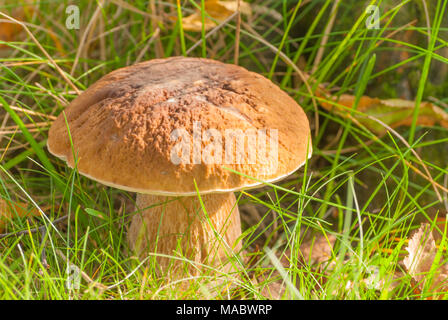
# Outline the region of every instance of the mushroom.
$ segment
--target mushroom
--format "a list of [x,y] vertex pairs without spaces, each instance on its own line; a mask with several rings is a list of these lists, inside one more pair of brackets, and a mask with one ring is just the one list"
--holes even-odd
[[75,166],[81,174],[108,186],[137,193],[136,204],[139,212],[133,216],[128,233],[129,246],[141,256],[157,252],[156,260],[161,272],[178,269],[180,260],[168,258],[179,254],[194,262],[216,265],[241,249],[241,230],[239,213],[234,191],[262,186],[264,182],[275,182],[291,174],[304,164],[311,154],[309,123],[303,110],[290,96],[264,77],[238,66],[201,58],[173,57],[147,61],[113,71],[100,79],[74,100],[55,121],[49,131],[48,150],[54,155],[66,161],[71,168]]

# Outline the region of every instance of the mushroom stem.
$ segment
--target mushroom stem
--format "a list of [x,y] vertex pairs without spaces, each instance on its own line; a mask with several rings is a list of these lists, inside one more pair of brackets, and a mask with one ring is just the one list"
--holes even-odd
[[[153,253],[177,257],[174,259],[155,255],[156,265],[161,269],[157,270],[163,274],[177,270],[183,265],[189,265],[189,274],[195,274],[202,268],[198,263],[212,266],[216,266],[223,262],[234,252],[239,252],[242,244],[237,240],[241,233],[240,218],[235,196],[231,193],[201,195],[201,197],[205,210],[203,209],[198,196],[184,197],[170,197],[142,194],[138,194],[136,203],[139,212],[133,216],[128,234],[128,239],[131,249],[141,257]],[[187,258],[191,262],[183,264],[182,257]]]

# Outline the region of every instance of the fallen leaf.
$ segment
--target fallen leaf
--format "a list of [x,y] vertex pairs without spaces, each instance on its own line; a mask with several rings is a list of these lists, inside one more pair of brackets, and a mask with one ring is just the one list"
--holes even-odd
[[[403,263],[405,266],[408,273],[418,284],[419,289],[422,290],[425,286],[428,274],[431,270],[438,250],[433,236],[428,224],[422,224],[418,230],[411,238],[406,249],[409,253],[407,257],[404,258]],[[440,267],[436,272],[434,276],[433,281],[429,289],[439,293],[442,292],[448,292],[448,266],[445,264]]]
[[[384,100],[365,96],[361,97],[356,110],[362,113],[352,112],[352,118],[370,130],[378,134],[384,134],[387,130],[383,125],[365,116],[367,115],[380,120],[391,128],[395,128],[401,126],[408,126],[412,125],[415,103],[414,101],[398,99],[388,99]],[[421,102],[417,121],[417,125],[432,126],[438,124],[448,129],[448,114],[444,110],[429,102]],[[324,109],[335,113],[342,117],[347,118],[350,114],[351,108],[353,108],[355,101],[355,96],[344,94],[338,99],[333,96],[332,100],[343,107],[328,102],[322,101],[320,103]],[[317,91],[316,96],[322,96]]]
[[408,273],[414,278],[420,282],[424,277],[421,273],[425,272],[429,272],[436,254],[437,250],[434,239],[431,232],[430,233],[426,225],[422,225],[409,241],[408,246],[406,250],[410,254],[402,261],[407,269]]
[[[5,22],[0,22],[0,40],[2,41],[9,42],[16,41],[19,35],[19,34],[23,32],[23,28],[18,24],[11,21],[12,22],[3,21]],[[17,20],[22,21],[26,18],[24,17],[31,15],[34,9],[30,6],[23,6],[12,11],[10,16]],[[0,49],[10,48],[5,44],[0,44]],[[1,18],[5,20],[2,16]]]
[[9,200],[0,199],[0,232],[2,232],[8,223],[10,223],[12,219],[20,217],[39,216],[39,212],[35,208],[31,209],[27,209],[27,204],[21,203],[16,203]]
[[[213,28],[218,24],[212,19],[222,22],[237,10],[238,1],[230,1],[210,0],[206,0],[204,3],[206,14],[204,19],[205,31],[209,30]],[[201,13],[198,9],[197,11],[189,16],[183,18],[182,21],[183,28],[186,30],[200,32],[202,29],[202,17]],[[249,4],[241,0],[240,5],[240,13],[247,15],[251,15],[252,12]],[[210,17],[206,17],[208,13]],[[214,19],[209,18],[211,17]]]

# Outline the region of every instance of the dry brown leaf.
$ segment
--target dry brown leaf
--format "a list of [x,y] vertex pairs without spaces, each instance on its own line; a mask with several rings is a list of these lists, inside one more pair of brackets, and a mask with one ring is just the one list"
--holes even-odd
[[[415,102],[413,101],[398,99],[389,99],[383,100],[364,96],[361,97],[356,110],[364,114],[380,120],[392,128],[403,126],[408,126],[412,125]],[[429,102],[421,102],[417,121],[417,125],[431,126],[438,124],[448,129],[448,114],[444,110]],[[355,101],[355,97],[351,95],[342,94],[339,99],[335,98],[330,99],[347,108],[345,108],[328,102],[320,101],[323,108],[329,111],[334,112],[340,116],[346,118],[351,114],[349,109],[353,108]],[[353,113],[352,117],[357,121],[372,131],[378,134],[382,134],[386,132],[386,128],[377,122],[359,113]],[[316,95],[322,97],[318,91]]]
[[[17,41],[18,35],[24,30],[21,26],[15,23],[6,22],[0,22],[0,40],[7,42]],[[33,7],[29,6],[23,6],[16,9],[12,12],[11,16],[16,20],[23,21],[25,17],[31,15],[33,11]],[[0,49],[10,48],[5,44],[0,44]]]
[[409,241],[408,246],[406,250],[410,254],[402,261],[407,269],[408,273],[419,282],[424,279],[424,275],[421,273],[429,272],[435,257],[437,250],[433,236],[429,229],[427,224],[423,224],[418,230],[412,237]]
[[30,209],[32,210],[27,209],[27,205],[23,203],[17,203],[4,199],[0,199],[0,232],[2,232],[8,223],[13,219],[18,217],[22,217],[39,216],[39,212],[35,209]]
[[[238,2],[237,0],[233,1],[207,0],[204,2],[205,10],[209,16],[215,19],[219,22],[222,22],[237,10]],[[197,11],[189,16],[183,18],[182,21],[183,28],[186,30],[200,32],[202,29],[202,18],[201,13],[198,9]],[[247,15],[251,15],[252,12],[249,4],[241,0],[240,5],[240,13]],[[205,31],[209,30],[213,28],[217,25],[213,20],[206,15],[204,21],[205,19]]]
[[[411,238],[406,249],[409,254],[403,261],[407,271],[418,284],[420,290],[424,289],[427,275],[430,271],[432,267],[438,250],[433,236],[428,224],[422,224],[418,230]],[[430,289],[436,292],[448,292],[448,265],[444,265],[440,268],[439,268],[434,276]]]
[[[10,23],[5,17],[1,17],[6,21],[0,23],[0,41],[10,42],[19,41],[20,37],[24,30],[24,28],[20,25],[11,21]],[[14,9],[10,15],[13,18],[21,22],[26,22],[26,19],[31,17],[34,13],[38,16],[40,20],[46,22],[44,18],[39,16],[39,12],[37,9],[36,5],[33,1],[29,0],[25,0],[26,5],[22,5],[22,6]],[[47,28],[49,29],[48,34],[53,41],[57,50],[62,56],[66,55],[65,51],[61,42],[55,32],[51,31],[51,28]],[[0,44],[0,50],[10,48],[7,44]],[[42,27],[46,27],[43,24]]]

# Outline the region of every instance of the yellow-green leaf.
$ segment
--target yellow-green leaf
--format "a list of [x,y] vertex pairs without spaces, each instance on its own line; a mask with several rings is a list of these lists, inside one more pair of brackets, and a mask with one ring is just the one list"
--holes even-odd
[[[238,1],[228,1],[210,0],[206,0],[204,3],[206,13],[205,20],[205,30],[211,29],[217,25],[213,19],[219,22],[223,21],[236,11],[238,7]],[[183,18],[182,21],[183,28],[186,30],[200,32],[202,29],[202,18],[201,13],[198,9],[196,12],[189,16]],[[240,5],[240,13],[247,15],[251,15],[251,8],[249,4],[241,0]],[[206,17],[208,13],[210,17]]]
[[[411,125],[415,105],[414,101],[398,99],[388,99],[384,100],[363,96],[360,100],[356,109],[359,112],[353,112],[352,117],[370,130],[378,134],[384,134],[387,130],[385,127],[371,118],[375,118],[392,128]],[[430,126],[439,125],[448,129],[448,115],[444,110],[429,102],[421,102],[418,116],[417,125]],[[331,98],[336,103],[321,101],[322,107],[329,111],[334,112],[340,116],[347,117],[351,113],[355,100],[355,96],[343,94],[339,99]]]

